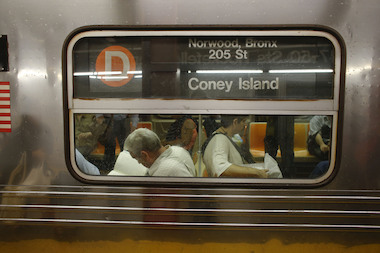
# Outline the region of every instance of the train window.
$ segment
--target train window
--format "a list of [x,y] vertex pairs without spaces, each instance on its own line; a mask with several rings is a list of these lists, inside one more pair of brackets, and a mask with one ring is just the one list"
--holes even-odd
[[328,32],[301,30],[187,30],[146,30],[132,28],[125,30],[83,31],[72,36],[66,45],[67,105],[68,156],[71,162],[69,167],[79,178],[92,181],[120,182],[227,183],[314,184],[327,179],[333,170],[336,157],[337,132],[339,105],[341,50],[337,39]]

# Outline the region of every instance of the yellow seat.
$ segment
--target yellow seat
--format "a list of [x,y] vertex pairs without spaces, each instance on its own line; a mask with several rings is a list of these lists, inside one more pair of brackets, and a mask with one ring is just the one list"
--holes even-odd
[[294,128],[294,156],[297,157],[306,157],[311,156],[308,151],[307,147],[308,127],[309,123],[295,123]]
[[[255,157],[263,157],[265,154],[265,150],[264,139],[266,135],[266,130],[267,122],[251,122],[250,125],[249,137],[250,143],[250,150],[251,154]],[[307,140],[309,128],[309,123],[294,123],[294,156],[297,158],[302,158],[315,157],[309,153],[307,147]],[[279,149],[276,156],[281,157],[281,153]]]
[[[105,149],[104,145],[103,145],[99,142],[98,141],[96,149],[91,153],[91,155],[96,156],[104,155]],[[119,143],[116,137],[115,139],[116,144],[115,151],[115,155],[119,155],[120,154],[120,150]]]
[[251,154],[255,157],[264,157],[265,153],[264,139],[266,135],[266,128],[267,124],[264,122],[252,122],[251,124],[250,122],[249,136],[250,146],[250,150]]

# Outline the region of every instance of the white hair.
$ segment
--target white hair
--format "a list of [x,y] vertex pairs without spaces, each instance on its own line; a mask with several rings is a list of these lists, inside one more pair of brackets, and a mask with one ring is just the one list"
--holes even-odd
[[146,128],[139,128],[134,131],[129,135],[125,141],[124,146],[124,150],[128,150],[131,153],[138,157],[141,155],[141,151],[145,151],[154,152],[156,151],[162,146],[159,138],[156,133]]

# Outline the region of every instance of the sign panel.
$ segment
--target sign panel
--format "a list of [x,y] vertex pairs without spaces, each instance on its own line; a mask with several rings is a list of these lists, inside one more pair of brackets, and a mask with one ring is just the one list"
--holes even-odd
[[294,100],[315,99],[333,99],[335,63],[335,50],[331,41],[324,37],[314,36],[166,36],[160,37],[138,36],[123,37],[99,37],[83,38],[77,42],[73,50],[74,88],[74,98],[154,98],[185,99],[241,99],[245,100],[266,99]]

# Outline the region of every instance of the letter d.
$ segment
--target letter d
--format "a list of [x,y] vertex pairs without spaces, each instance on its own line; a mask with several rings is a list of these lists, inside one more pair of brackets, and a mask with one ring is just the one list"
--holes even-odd
[[271,81],[270,86],[271,89],[274,90],[278,89],[279,87],[279,79],[280,78],[276,77],[276,80]]
[[[113,71],[112,68],[112,59],[113,57],[117,57],[121,59],[123,65],[122,68],[117,68],[122,70],[121,76],[127,76],[127,73],[130,67],[129,59],[127,55],[120,51],[106,51],[105,54],[105,72],[109,72]],[[105,79],[107,81],[112,79],[106,77],[109,75],[104,75],[106,76]],[[114,78],[111,80],[116,81],[118,80]],[[122,79],[124,78],[120,78],[120,80]]]

